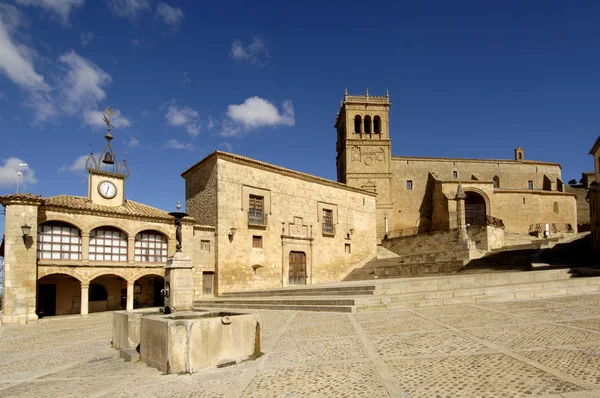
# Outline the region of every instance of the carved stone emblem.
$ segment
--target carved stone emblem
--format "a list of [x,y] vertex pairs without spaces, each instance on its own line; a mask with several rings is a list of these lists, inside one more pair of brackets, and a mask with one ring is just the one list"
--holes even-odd
[[385,152],[383,148],[379,148],[379,149],[376,153],[376,159],[378,163],[384,162],[385,154]]
[[289,226],[289,231],[291,236],[306,237],[308,237],[308,226],[303,224],[303,218],[299,217],[294,217],[294,223],[290,223]]
[[351,160],[353,162],[357,161],[360,162],[361,160],[361,148],[357,146],[352,147]]
[[373,158],[370,156],[366,156],[364,160],[364,164],[368,166],[372,165],[373,161]]

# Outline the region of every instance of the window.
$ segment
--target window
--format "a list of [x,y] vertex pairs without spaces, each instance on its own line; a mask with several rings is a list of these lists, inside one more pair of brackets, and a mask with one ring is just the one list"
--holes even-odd
[[371,134],[372,130],[371,129],[371,117],[367,115],[364,119],[364,132],[367,134]]
[[351,244],[347,243],[345,243],[345,253],[347,254],[351,254]]
[[375,116],[373,122],[374,120],[374,133],[376,134],[380,134],[381,132],[381,120],[380,116]]
[[264,212],[264,197],[255,195],[249,195],[249,202],[248,221],[249,225],[266,225],[266,216]]
[[556,214],[560,213],[559,212],[559,207],[557,202],[554,202],[553,205],[553,212]]
[[523,204],[526,204],[526,198],[522,198]]
[[528,180],[528,188],[529,190],[533,190],[534,189],[533,180]]
[[167,262],[167,238],[160,233],[152,231],[144,231],[137,234],[135,238],[134,251],[134,258],[136,262]]
[[46,223],[39,226],[38,230],[37,249],[37,259],[44,259],[81,260],[81,235],[80,230],[65,223]]
[[333,211],[330,209],[323,209],[322,218],[322,232],[325,234],[334,234],[333,215]]
[[90,231],[89,256],[89,260],[94,261],[127,261],[127,238],[126,234],[115,228],[109,227],[103,227]]
[[200,250],[204,252],[210,252],[210,241],[208,240],[201,240],[200,245]]
[[413,181],[411,180],[407,180],[406,185],[406,189],[409,190],[413,190]]
[[362,133],[362,120],[360,115],[356,115],[354,121],[354,132],[355,134],[359,134]]
[[458,178],[458,174],[457,171],[452,171],[452,177],[453,179],[457,179]]
[[498,176],[494,176],[493,179],[493,188],[500,188],[499,176],[498,178]]
[[252,235],[252,248],[257,248],[262,249],[263,247],[263,237],[254,235],[253,237]]

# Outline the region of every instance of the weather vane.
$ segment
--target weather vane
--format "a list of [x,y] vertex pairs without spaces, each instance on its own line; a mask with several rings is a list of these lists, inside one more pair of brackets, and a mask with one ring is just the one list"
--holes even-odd
[[114,112],[108,105],[105,110],[105,114],[103,115],[103,119],[107,126],[109,130],[113,127],[115,127],[110,124],[110,119],[114,114]]

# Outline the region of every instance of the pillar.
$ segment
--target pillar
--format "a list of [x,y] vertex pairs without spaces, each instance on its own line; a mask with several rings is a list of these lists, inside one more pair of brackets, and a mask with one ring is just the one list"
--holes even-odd
[[84,232],[82,230],[81,234],[82,244],[81,261],[89,261],[89,244],[90,236],[88,231]]
[[[29,194],[15,194],[0,197],[0,202],[5,208],[4,293],[1,323],[18,323],[23,324],[37,321],[36,309],[37,299],[37,255],[36,251],[38,224],[38,208],[43,202],[42,198]],[[26,225],[31,227],[28,235],[24,237],[22,227]]]
[[81,315],[88,315],[89,311],[89,284],[87,283],[81,283],[81,312],[80,310]]
[[128,236],[127,255],[127,260],[130,264],[135,262],[135,236]]
[[127,285],[127,299],[126,310],[131,312],[134,308],[134,282],[129,282],[128,280]]
[[467,237],[466,223],[465,204],[466,194],[465,194],[461,183],[459,183],[456,194],[455,199],[457,202],[457,224],[459,231],[459,235],[461,239],[466,239]]

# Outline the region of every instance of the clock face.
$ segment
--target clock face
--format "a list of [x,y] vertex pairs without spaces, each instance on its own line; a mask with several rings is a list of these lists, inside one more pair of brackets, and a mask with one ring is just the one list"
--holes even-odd
[[101,182],[98,186],[98,190],[101,196],[108,199],[111,199],[115,197],[117,191],[115,186],[112,182],[108,181],[103,181],[105,182]]

